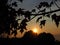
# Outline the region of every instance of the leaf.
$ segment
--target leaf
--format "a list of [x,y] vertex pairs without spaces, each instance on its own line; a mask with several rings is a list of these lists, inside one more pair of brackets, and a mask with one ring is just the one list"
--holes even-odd
[[46,20],[42,20],[40,23],[42,29],[42,26],[45,26]]
[[14,34],[15,37],[17,34],[17,30],[15,30],[11,32],[13,33],[11,34]]
[[55,21],[56,26],[58,27],[59,25],[59,21]]
[[40,18],[41,19],[43,18],[41,17],[37,17],[39,18],[35,21],[38,22]]
[[20,1],[22,4],[23,0],[22,0],[17,0]]
[[24,30],[24,29],[27,30],[26,26],[28,25],[26,24],[23,25],[22,23],[20,26],[21,31],[20,29],[21,34]]
[[49,6],[48,2],[42,2],[40,3],[43,7],[47,6],[45,7],[49,7]]
[[53,1],[51,1],[50,6],[50,8],[53,4]]
[[56,19],[54,20],[57,27],[59,26],[60,18],[60,16],[56,16]]
[[24,10],[23,12],[24,9],[19,8],[17,12],[20,17],[20,13],[22,15],[24,15]]
[[26,19],[27,17],[30,21],[31,12],[30,11],[26,11],[24,15]]
[[21,34],[24,30],[24,29],[27,30],[26,25],[27,27],[27,23],[25,23],[29,21],[26,19],[22,20],[22,21],[18,29],[20,29]]
[[27,19],[23,19],[25,20],[22,20],[21,25],[26,26],[24,25],[28,25],[25,23],[29,21]]
[[33,9],[32,12],[35,12],[36,10],[37,9]]
[[17,2],[13,2],[15,3],[12,3],[12,7],[13,6],[17,7]]
[[55,14],[53,14],[52,17],[52,19],[55,23],[57,27],[59,26],[60,18],[60,16],[58,16]]
[[39,5],[35,7],[38,9],[39,9],[43,6],[39,4]]
[[25,31],[22,29],[19,31],[22,33]]
[[49,14],[45,16],[49,17],[47,18],[50,18],[50,14]]
[[53,14],[52,17],[52,21],[56,19],[56,14]]

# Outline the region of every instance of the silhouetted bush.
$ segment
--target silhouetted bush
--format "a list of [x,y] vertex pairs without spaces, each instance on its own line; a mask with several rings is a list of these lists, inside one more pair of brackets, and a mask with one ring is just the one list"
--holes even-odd
[[39,34],[38,38],[39,42],[38,40],[39,44],[44,45],[53,45],[55,41],[55,39],[53,35],[49,33],[44,33],[46,32]]
[[60,41],[55,40],[54,36],[52,34],[43,32],[44,33],[42,33],[35,37],[33,32],[32,31],[28,31],[22,38],[11,38],[13,39],[5,38],[0,38],[0,44],[5,45],[60,45]]

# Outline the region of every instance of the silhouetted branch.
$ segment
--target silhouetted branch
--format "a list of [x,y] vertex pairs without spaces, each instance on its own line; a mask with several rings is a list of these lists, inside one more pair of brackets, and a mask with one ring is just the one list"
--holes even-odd
[[34,18],[39,15],[42,15],[52,13],[60,11],[60,9],[55,10],[51,11],[38,14],[30,14],[35,16],[30,20],[30,21]]
[[33,15],[37,16],[40,15],[47,14],[56,12],[60,11],[60,9],[55,10],[51,11],[38,14],[30,14]]

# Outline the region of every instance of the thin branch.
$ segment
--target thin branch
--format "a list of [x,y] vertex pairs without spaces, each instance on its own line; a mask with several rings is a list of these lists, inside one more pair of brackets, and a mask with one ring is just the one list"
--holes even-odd
[[60,9],[56,9],[58,10],[54,10],[52,11],[46,12],[39,14],[30,14],[32,15],[36,15],[34,16],[39,15],[40,15],[52,13],[60,11]]
[[60,11],[60,9],[56,9],[58,10],[54,10],[52,11],[46,12],[39,14],[30,14],[35,16],[30,20],[30,21],[34,18],[39,15],[42,15],[52,13]]

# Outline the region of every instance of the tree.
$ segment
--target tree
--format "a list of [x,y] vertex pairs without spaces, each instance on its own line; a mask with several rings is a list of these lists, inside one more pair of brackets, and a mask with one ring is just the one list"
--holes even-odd
[[[39,22],[42,29],[42,26],[45,26],[46,20],[44,19],[44,17],[52,18],[52,21],[54,21],[57,27],[59,26],[59,22],[60,22],[60,15],[58,17],[57,14],[55,12],[57,12],[60,11],[60,8],[59,5],[57,3],[60,0],[53,0],[49,3],[48,2],[40,2],[40,4],[38,6],[36,6],[36,9],[32,9],[31,11],[28,10],[27,11],[24,11],[24,9],[20,8],[18,10],[15,10],[15,8],[12,7],[13,6],[17,7],[17,2],[14,2],[12,4],[8,4],[8,2],[9,0],[0,0],[0,35],[1,33],[6,32],[6,33],[10,34],[10,29],[12,31],[12,33],[15,33],[15,36],[16,36],[17,32],[18,29],[20,29],[20,32],[23,32],[25,28],[25,30],[27,30],[26,26],[27,26],[27,22],[31,21],[32,19],[34,19],[36,16],[39,16],[36,22]],[[21,20],[21,19],[16,19],[17,16],[24,16],[24,19],[21,21],[20,26],[18,22],[19,20]],[[55,4],[58,9],[55,10],[53,10],[51,8]],[[17,1],[20,1],[20,3],[23,3],[24,0],[17,0]],[[46,12],[47,7],[48,9],[50,9],[50,11]],[[31,18],[32,15],[35,17]],[[41,22],[40,19],[43,19]],[[39,11],[36,13],[37,10]],[[10,3],[12,0],[10,0]],[[41,9],[41,8],[44,8],[44,9]],[[33,13],[35,13],[34,15]],[[38,9],[36,10],[36,9]]]
[[55,45],[55,39],[53,35],[52,34],[43,32],[44,33],[42,33],[38,35],[38,41],[39,39],[38,43],[41,45],[45,45],[43,44],[48,45]]

